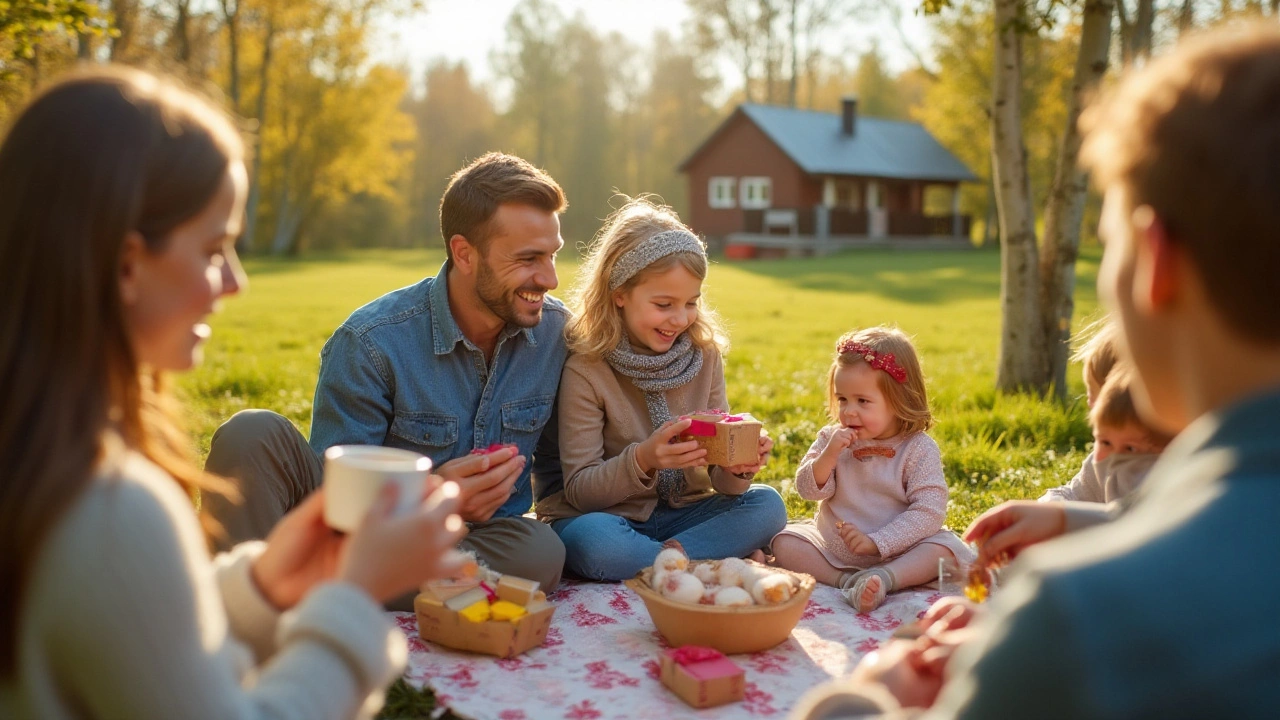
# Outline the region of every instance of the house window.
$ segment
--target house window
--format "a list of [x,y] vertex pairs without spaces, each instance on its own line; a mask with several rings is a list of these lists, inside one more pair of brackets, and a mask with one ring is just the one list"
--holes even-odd
[[709,184],[709,204],[711,208],[722,209],[735,207],[734,193],[735,189],[735,179],[731,177],[711,177]]
[[746,209],[762,209],[771,207],[771,179],[767,177],[744,177],[739,184],[739,198],[741,206]]

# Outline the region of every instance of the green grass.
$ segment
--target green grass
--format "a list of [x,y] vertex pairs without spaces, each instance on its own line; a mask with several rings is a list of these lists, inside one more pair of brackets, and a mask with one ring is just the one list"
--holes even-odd
[[[961,530],[979,513],[1006,499],[1035,497],[1070,478],[1082,463],[1090,437],[1082,399],[1063,406],[1026,396],[1001,396],[993,390],[999,338],[999,254],[991,251],[915,252],[860,251],[827,258],[717,263],[703,291],[727,322],[733,343],[725,365],[731,408],[751,412],[765,421],[776,442],[773,458],[760,479],[782,489],[793,517],[811,514],[813,506],[789,490],[795,468],[825,421],[825,374],[835,339],[847,329],[893,323],[916,338],[938,427],[931,433],[941,446],[951,495],[947,522]],[[215,426],[240,409],[259,407],[280,411],[307,433],[320,348],[333,329],[356,308],[390,290],[434,274],[444,258],[440,250],[384,250],[312,257],[304,260],[249,260],[250,292],[229,301],[213,321],[214,335],[203,366],[181,379],[180,389],[192,413],[190,422],[203,454]],[[1086,248],[1078,267],[1077,326],[1097,308],[1094,286],[1099,251]],[[390,693],[387,717],[414,717],[433,702],[399,683]],[[562,298],[577,268],[571,256],[559,262]],[[1069,374],[1071,397],[1084,394],[1077,370]]]

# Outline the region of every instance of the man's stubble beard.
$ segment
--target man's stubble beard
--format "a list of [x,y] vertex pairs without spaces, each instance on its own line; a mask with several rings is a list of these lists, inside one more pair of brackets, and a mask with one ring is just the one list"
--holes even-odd
[[545,295],[546,289],[540,288],[520,288],[510,289],[502,285],[486,260],[482,257],[477,269],[476,294],[487,309],[506,324],[524,328],[534,327],[539,324],[541,317],[541,309],[531,317],[519,315],[514,309],[519,299],[515,296],[517,291],[539,292]]

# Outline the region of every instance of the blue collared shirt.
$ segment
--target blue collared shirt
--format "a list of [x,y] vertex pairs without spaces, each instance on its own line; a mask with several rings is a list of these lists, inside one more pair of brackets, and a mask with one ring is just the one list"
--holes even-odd
[[354,311],[324,344],[313,408],[310,444],[317,453],[339,444],[381,445],[415,451],[430,457],[436,466],[494,443],[516,443],[521,454],[532,459],[495,517],[519,516],[532,506],[531,474],[560,472],[554,431],[541,445],[539,441],[553,411],[566,351],[564,327],[571,315],[561,302],[546,295],[541,322],[533,328],[506,327],[500,334],[492,360],[486,363],[483,351],[463,336],[449,306],[446,264],[437,276],[387,294]]

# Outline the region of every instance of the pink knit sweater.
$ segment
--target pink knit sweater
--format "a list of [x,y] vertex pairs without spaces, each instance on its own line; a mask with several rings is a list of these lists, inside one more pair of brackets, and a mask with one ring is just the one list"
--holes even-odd
[[[833,476],[819,489],[812,467],[839,426],[832,425],[822,429],[801,463],[795,481],[797,493],[805,499],[820,501],[815,526],[790,526],[784,531],[811,541],[835,567],[866,567],[899,555],[925,540],[946,545],[955,551],[966,552],[967,548],[951,532],[941,533],[946,512],[948,492],[943,473],[940,451],[935,441],[924,432],[882,440],[859,440],[839,454]],[[873,540],[881,553],[877,556],[853,555],[835,530],[838,522],[851,523]],[[874,453],[855,452],[877,447]],[[885,449],[892,450],[892,457],[886,457]]]

